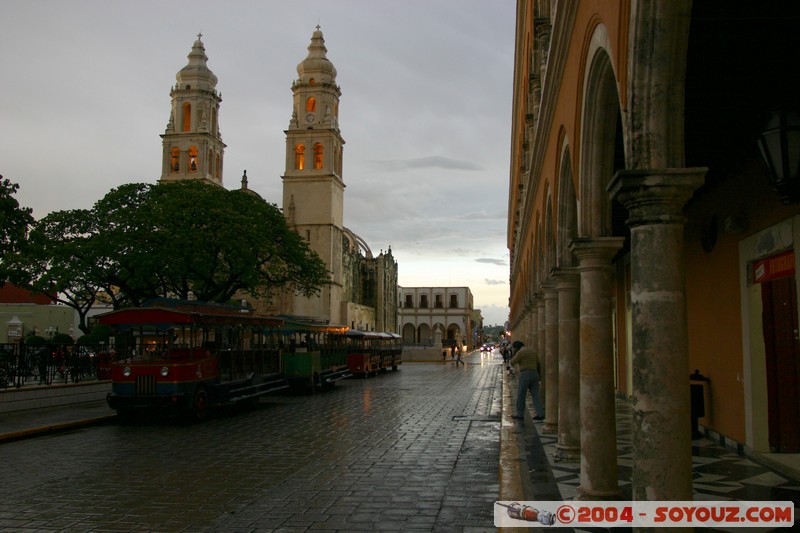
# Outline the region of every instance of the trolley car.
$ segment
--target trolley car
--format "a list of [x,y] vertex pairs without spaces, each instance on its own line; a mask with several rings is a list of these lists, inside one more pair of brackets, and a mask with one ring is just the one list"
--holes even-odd
[[398,365],[402,363],[402,340],[400,336],[394,333],[365,332],[356,330],[350,330],[345,333],[347,345],[347,359],[350,372],[355,376],[367,377],[388,369],[397,370]]
[[348,330],[348,326],[331,325],[324,321],[289,315],[279,315],[283,323],[281,328],[282,364],[284,373],[291,387],[308,390],[312,392],[321,387],[325,388],[332,387],[337,381],[351,376],[347,361],[346,345],[343,336]]
[[386,370],[390,368],[393,370],[397,370],[398,365],[402,364],[402,337],[396,333],[388,332],[383,334],[385,336],[381,342],[381,361],[382,369]]
[[208,406],[232,402],[252,402],[262,395],[289,387],[282,370],[278,345],[284,321],[279,318],[255,315],[247,308],[227,305],[160,299],[144,307],[123,309],[99,315],[98,322],[112,327],[115,333],[116,362],[111,367],[112,391],[107,397],[108,405],[122,415],[138,411],[156,409],[176,414],[187,414],[196,419],[206,418]]

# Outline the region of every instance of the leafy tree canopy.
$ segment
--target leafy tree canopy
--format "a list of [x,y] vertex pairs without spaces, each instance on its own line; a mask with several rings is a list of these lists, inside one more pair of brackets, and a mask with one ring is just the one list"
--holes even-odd
[[330,275],[321,259],[298,234],[289,228],[278,207],[246,191],[227,189],[193,180],[161,184],[127,184],[111,190],[89,210],[56,211],[35,224],[25,250],[17,255],[15,262],[17,279],[53,296],[58,292],[60,301],[76,308],[82,314],[81,329],[86,331],[83,317],[98,296],[109,298],[115,308],[140,304],[148,299],[158,297],[196,298],[203,301],[228,302],[239,290],[257,297],[268,297],[275,291],[289,289],[308,296],[318,293],[323,285],[330,282]]
[[4,178],[0,174],[0,286],[6,279],[6,273],[3,269],[6,255],[16,252],[25,241],[29,227],[33,222],[32,212],[30,208],[22,208],[13,196],[19,190],[19,185]]

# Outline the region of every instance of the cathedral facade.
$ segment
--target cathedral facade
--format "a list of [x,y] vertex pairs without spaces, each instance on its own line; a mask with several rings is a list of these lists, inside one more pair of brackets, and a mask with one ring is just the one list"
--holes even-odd
[[[293,102],[290,123],[286,133],[286,157],[283,184],[282,209],[287,222],[323,260],[331,274],[332,283],[323,287],[318,295],[308,298],[288,291],[265,301],[249,301],[250,305],[264,312],[305,316],[366,331],[397,331],[397,266],[390,249],[375,257],[365,241],[344,226],[343,140],[339,127],[339,99],[342,93],[336,82],[336,69],[327,58],[323,35],[318,26],[312,35],[307,57],[297,65],[298,77],[292,83]],[[221,138],[218,121],[221,96],[216,89],[217,78],[208,67],[204,46],[199,35],[189,55],[189,62],[176,76],[177,82],[171,91],[172,107],[167,128],[163,136],[162,171],[161,182],[183,179],[200,179],[222,186],[224,144]],[[242,188],[247,188],[246,175],[242,180]]]

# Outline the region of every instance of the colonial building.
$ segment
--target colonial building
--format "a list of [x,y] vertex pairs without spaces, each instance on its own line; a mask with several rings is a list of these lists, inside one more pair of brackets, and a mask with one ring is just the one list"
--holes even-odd
[[447,341],[455,341],[460,346],[473,347],[476,324],[474,320],[473,297],[470,289],[466,287],[397,287],[397,298],[399,302],[398,319],[404,344],[431,344],[438,338],[448,345]]
[[308,47],[308,56],[297,65],[298,78],[292,82],[293,103],[289,127],[286,131],[286,163],[283,178],[283,211],[289,225],[304,237],[314,251],[325,261],[333,282],[322,289],[319,295],[310,298],[295,294],[281,300],[284,312],[326,319],[330,322],[368,331],[397,331],[395,293],[397,282],[397,264],[390,250],[375,257],[364,240],[344,226],[343,140],[339,126],[339,100],[342,92],[336,81],[336,69],[329,59],[322,32],[317,28]]
[[222,140],[218,122],[219,109],[222,99],[221,94],[216,91],[217,77],[207,66],[207,58],[200,33],[188,57],[189,63],[176,74],[176,83],[170,91],[172,106],[166,131],[161,135],[163,149],[161,182],[188,179],[201,179],[217,185],[222,185],[223,156],[225,145]]
[[[322,259],[331,273],[333,283],[323,287],[319,295],[309,298],[291,292],[279,295],[269,301],[250,301],[260,311],[308,316],[368,331],[397,331],[396,295],[397,266],[390,249],[374,257],[366,242],[344,226],[343,140],[338,121],[341,91],[336,82],[336,69],[327,58],[323,35],[318,27],[312,36],[307,57],[297,65],[298,78],[292,83],[293,101],[289,127],[286,131],[286,161],[283,179],[283,212],[290,227],[299,233]],[[217,78],[209,68],[203,42],[199,34],[188,57],[189,62],[176,76],[177,82],[170,92],[172,103],[169,123],[163,136],[162,173],[160,182],[184,179],[201,179],[223,187],[223,157],[224,147],[219,128],[220,93],[216,90]],[[242,177],[241,188],[249,191],[246,171]]]
[[66,333],[74,337],[81,334],[77,327],[77,317],[74,309],[65,305],[60,305],[55,301],[42,294],[36,294],[24,289],[17,287],[10,283],[5,283],[0,289],[0,319],[2,326],[0,333],[0,343],[16,343],[30,335],[34,335],[49,338],[58,333]]
[[618,499],[614,396],[632,401],[633,493],[636,500],[692,500],[690,373],[696,369],[710,379],[701,424],[704,433],[767,460],[780,461],[783,453],[800,453],[800,393],[798,389],[797,274],[795,248],[800,244],[798,79],[800,75],[800,4],[669,0],[603,2],[583,0],[518,0],[517,14],[508,233],[511,267],[511,321],[513,336],[537,347],[545,369],[546,409],[545,431],[557,434],[560,459],[581,462],[580,497]]

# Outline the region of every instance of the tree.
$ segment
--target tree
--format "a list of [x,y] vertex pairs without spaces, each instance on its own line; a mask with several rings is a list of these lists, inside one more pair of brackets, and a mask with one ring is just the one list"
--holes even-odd
[[32,210],[28,208],[21,208],[17,200],[13,196],[19,189],[18,184],[14,183],[0,175],[0,287],[7,278],[8,272],[5,266],[5,257],[18,251],[26,239],[29,227],[33,223]]
[[116,308],[140,304],[149,298],[161,297],[196,298],[203,301],[228,302],[239,291],[259,297],[269,297],[274,291],[291,289],[308,296],[318,293],[323,285],[330,282],[330,274],[319,257],[296,232],[291,230],[277,207],[246,191],[231,191],[197,181],[183,181],[158,185],[128,184],[111,190],[88,211],[77,210],[52,213],[35,225],[25,251],[17,255],[16,263],[23,276],[35,289],[50,295],[58,294],[60,301],[77,309],[81,315],[81,330],[86,332],[85,313],[99,295],[106,295]]
[[87,210],[55,211],[34,224],[25,247],[9,259],[9,279],[16,284],[27,287],[75,309],[79,317],[79,329],[88,333],[86,318],[101,288],[98,284],[102,271],[94,252],[95,239],[97,230],[93,223],[93,214]]

